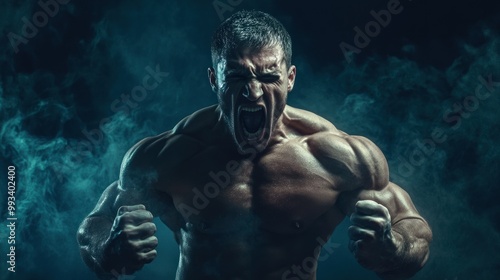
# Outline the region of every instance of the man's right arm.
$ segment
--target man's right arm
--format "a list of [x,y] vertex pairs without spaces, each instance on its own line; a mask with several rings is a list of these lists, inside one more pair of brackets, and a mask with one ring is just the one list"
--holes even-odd
[[152,166],[144,164],[148,158],[143,151],[146,143],[142,142],[132,148],[125,156],[120,173],[120,179],[106,188],[93,211],[85,218],[78,230],[77,237],[82,257],[86,264],[101,277],[111,276],[113,272],[121,274],[125,273],[130,274],[142,268],[144,264],[151,262],[156,256],[157,239],[154,235],[156,227],[153,221],[153,215],[149,210],[153,211],[158,216],[157,209],[150,210],[155,206],[151,199],[152,186],[156,177],[151,175]]
[[[204,145],[196,138],[184,135],[173,130],[164,133],[157,136],[144,139],[129,150],[124,158],[121,166],[119,180],[110,185],[103,193],[94,210],[84,219],[78,231],[77,237],[82,257],[88,266],[98,274],[104,277],[113,271],[130,274],[140,269],[155,258],[157,241],[154,235],[156,228],[152,221],[154,216],[159,216],[163,219],[167,216],[178,217],[171,211],[176,211],[171,198],[166,191],[170,182],[167,178],[174,176],[177,164],[192,157],[204,149]],[[167,225],[171,230],[176,231],[176,222]]]

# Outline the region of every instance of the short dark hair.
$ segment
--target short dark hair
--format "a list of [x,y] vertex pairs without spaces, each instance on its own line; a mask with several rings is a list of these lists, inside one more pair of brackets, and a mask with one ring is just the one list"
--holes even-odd
[[231,52],[241,47],[259,50],[264,47],[271,46],[278,44],[282,47],[287,68],[291,67],[292,47],[292,42],[289,34],[281,23],[277,19],[266,13],[254,10],[250,11],[243,10],[234,14],[223,22],[217,29],[213,35],[212,39],[211,50],[213,67],[216,68],[217,64],[221,57],[227,56]]

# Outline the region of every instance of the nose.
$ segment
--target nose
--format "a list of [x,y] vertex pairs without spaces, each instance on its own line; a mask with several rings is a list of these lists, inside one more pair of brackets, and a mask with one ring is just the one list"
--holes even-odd
[[262,88],[262,84],[257,80],[255,79],[251,79],[245,86],[243,94],[244,97],[251,101],[255,101],[259,99],[263,94]]

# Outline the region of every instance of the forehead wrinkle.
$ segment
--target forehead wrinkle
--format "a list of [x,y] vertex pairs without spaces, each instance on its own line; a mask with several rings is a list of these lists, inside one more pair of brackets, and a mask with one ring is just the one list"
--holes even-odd
[[254,75],[265,74],[276,74],[280,75],[282,71],[281,70],[282,64],[287,61],[282,48],[279,44],[274,44],[259,49],[255,49],[246,47],[238,49],[234,49],[234,51],[226,54],[219,62],[223,62],[221,66],[221,70],[224,69],[224,73],[238,73],[242,74],[251,73]]
[[[237,72],[250,72],[254,74],[257,73],[267,73],[280,74],[280,62],[283,62],[284,58],[280,60],[278,55],[274,55],[273,57],[269,56],[259,57],[260,56],[255,56],[248,58],[226,60],[226,73]],[[262,66],[261,63],[258,62],[262,62]]]

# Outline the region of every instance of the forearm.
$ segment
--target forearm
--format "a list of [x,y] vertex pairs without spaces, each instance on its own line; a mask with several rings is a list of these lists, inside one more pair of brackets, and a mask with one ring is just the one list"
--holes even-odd
[[113,221],[107,217],[101,216],[89,216],[81,224],[78,231],[77,237],[80,248],[81,255],[86,264],[98,275],[102,277],[110,273],[111,265],[109,258],[109,252],[107,252],[107,244],[111,227],[112,227]]
[[417,218],[408,218],[399,221],[392,225],[392,232],[398,246],[397,250],[392,258],[388,260],[386,265],[380,271],[376,271],[378,276],[383,279],[406,279],[412,276],[422,268],[428,259],[429,253],[429,244],[432,239],[432,233],[427,223],[421,219]]

